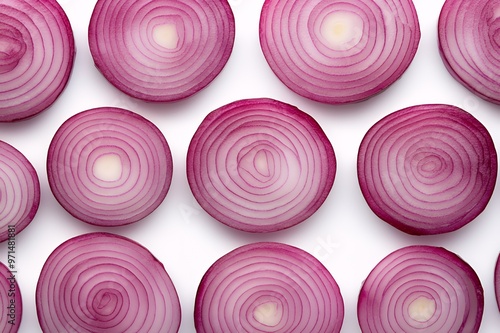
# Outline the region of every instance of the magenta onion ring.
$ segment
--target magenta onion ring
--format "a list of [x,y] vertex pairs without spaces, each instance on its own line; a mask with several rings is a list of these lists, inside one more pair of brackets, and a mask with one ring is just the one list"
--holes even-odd
[[499,311],[500,311],[500,254],[499,254],[495,265],[494,274],[494,289],[495,293],[496,301]]
[[498,165],[496,149],[488,131],[474,116],[459,108],[451,105],[432,104],[412,106],[395,112],[378,121],[366,134],[361,143],[358,156],[358,178],[362,193],[371,209],[383,220],[405,232],[418,235],[443,233],[457,230],[470,222],[484,210],[492,195],[496,182]]
[[132,97],[151,102],[165,102],[183,99],[196,93],[213,81],[226,64],[232,51],[235,35],[235,23],[231,8],[226,0],[211,1],[207,0],[172,1],[156,0],[98,0],[91,17],[88,34],[90,50],[96,66],[106,79],[117,88]]
[[319,125],[312,117],[291,105],[271,99],[261,98],[240,100],[223,106],[211,112],[202,122],[191,140],[187,156],[187,175],[189,184],[195,197],[202,207],[215,219],[234,228],[251,232],[269,232],[284,229],[300,223],[312,215],[322,204],[332,188],[336,171],[336,161],[333,147]]
[[303,332],[328,333],[340,332],[344,315],[343,299],[336,281],[325,267],[314,257],[301,249],[281,243],[263,242],[241,246],[218,259],[207,271],[200,282],[196,296],[194,319],[197,333],[248,332],[298,333]]
[[446,0],[441,11],[438,23],[438,30],[439,50],[445,66],[453,77],[464,86],[481,98],[493,103],[500,104],[500,18],[498,1],[490,0]]
[[69,79],[73,66],[75,55],[75,49],[73,33],[70,23],[64,11],[56,0],[3,0],[0,4],[0,122],[7,122],[20,120],[36,115],[51,106],[63,91]]
[[39,208],[41,195],[39,178],[35,169],[28,159],[18,150],[4,141],[0,141],[0,242],[6,241],[9,237],[9,234],[17,234],[27,227],[33,220]]
[[478,332],[482,319],[484,304],[483,288],[477,275],[472,268],[457,255],[443,248],[422,245],[420,246],[410,246],[396,250],[383,259],[370,273],[364,282],[358,298],[358,319],[362,332],[367,333],[412,332],[454,332],[471,333]]
[[125,237],[107,233],[96,232],[73,237],[60,245],[50,254],[42,269],[36,288],[36,304],[39,323],[44,332],[131,332],[154,332],[173,333],[178,331],[181,319],[181,310],[177,291],[163,265],[143,246]]
[[312,100],[330,104],[341,104],[361,101],[369,98],[389,87],[406,71],[415,56],[420,38],[420,28],[416,11],[411,0],[378,0],[330,1],[308,0],[304,1],[288,0],[266,0],[262,9],[260,21],[260,41],[263,54],[274,73],[286,86],[296,93]]
[[0,262],[0,304],[2,311],[2,315],[0,318],[0,332],[5,333],[14,333],[18,332],[22,320],[23,310],[23,305],[21,291],[17,282],[16,277],[17,272],[9,269],[5,264]]
[[131,111],[113,107],[101,107],[80,112],[65,121],[55,134],[49,148],[47,160],[47,169],[49,185],[55,197],[64,208],[75,217],[87,223],[103,226],[115,226],[128,224],[139,221],[154,211],[165,198],[171,184],[173,164],[171,152],[165,137],[155,125],[145,118]]

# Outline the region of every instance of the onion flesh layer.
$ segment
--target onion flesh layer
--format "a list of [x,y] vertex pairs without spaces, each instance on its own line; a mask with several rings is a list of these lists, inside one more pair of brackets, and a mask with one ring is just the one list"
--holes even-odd
[[23,310],[23,305],[21,291],[17,282],[16,277],[17,272],[13,272],[4,264],[0,262],[0,305],[2,309],[0,319],[0,332],[5,333],[14,333],[18,332],[22,320]]
[[201,280],[196,297],[195,306],[195,326],[198,333],[240,332],[263,332],[286,333],[312,332],[319,333],[332,333],[339,332],[342,325],[344,312],[343,301],[337,284],[329,272],[318,260],[308,253],[295,247],[280,243],[265,242],[244,245],[223,256],[210,267]]
[[452,332],[471,333],[478,332],[482,319],[484,304],[483,290],[479,278],[470,266],[455,254],[443,248],[422,245],[405,247],[395,251],[382,260],[370,273],[363,285],[359,295],[358,304],[358,319],[362,332],[369,333],[379,333],[402,332],[411,333],[422,332],[431,333]]
[[56,0],[3,0],[0,4],[0,122],[7,122],[19,120],[36,115],[52,105],[65,88],[71,73],[75,56],[75,49],[73,33],[70,23],[65,13]]
[[338,104],[362,101],[386,89],[398,79],[407,69],[415,56],[420,38],[420,28],[416,11],[411,0],[384,0],[322,1],[312,0],[300,1],[266,0],[262,9],[260,21],[260,41],[263,53],[272,70],[283,83],[293,91],[309,99],[331,104]]
[[449,105],[432,104],[412,106],[395,112],[383,118],[368,131],[362,141],[358,156],[358,179],[363,194],[370,208],[382,219],[400,230],[412,234],[435,234],[453,231],[462,227],[478,216],[486,207],[492,195],[496,182],[498,165],[496,149],[488,130],[473,116],[462,109]]
[[50,144],[47,161],[48,182],[54,195],[61,205],[76,218],[91,224],[103,226],[117,226],[137,222],[154,211],[165,198],[170,186],[173,172],[173,164],[171,152],[165,137],[155,125],[145,118],[129,110],[111,107],[103,107],[83,111],[66,120],[58,130]]
[[192,138],[187,155],[187,175],[190,187],[195,197],[204,209],[217,220],[231,227],[250,232],[270,232],[290,227],[303,221],[314,213],[322,204],[328,195],[333,185],[336,169],[336,162],[333,148],[327,137],[315,120],[295,107],[276,100],[262,98],[241,100],[225,105],[212,112],[205,118]]
[[176,333],[180,325],[181,311],[178,296],[174,286],[163,265],[143,246],[125,237],[107,233],[89,233],[72,238],[64,242],[53,251],[43,266],[36,289],[36,303],[39,322],[43,332],[77,332],[81,333],[118,332],[126,333],[153,332]]

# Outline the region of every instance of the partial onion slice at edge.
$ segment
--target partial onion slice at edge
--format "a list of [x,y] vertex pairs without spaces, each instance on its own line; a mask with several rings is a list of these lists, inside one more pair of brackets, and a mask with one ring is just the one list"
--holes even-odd
[[2,315],[0,319],[0,331],[6,333],[14,333],[18,332],[23,316],[23,305],[21,291],[17,279],[16,272],[12,272],[4,263],[0,262],[0,305],[2,309]]

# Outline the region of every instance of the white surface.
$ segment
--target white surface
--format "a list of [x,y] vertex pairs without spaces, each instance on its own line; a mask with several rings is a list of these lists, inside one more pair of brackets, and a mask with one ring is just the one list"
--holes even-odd
[[[68,238],[82,233],[102,230],[74,219],[56,202],[48,186],[45,165],[46,153],[51,139],[58,127],[70,116],[85,109],[102,106],[118,106],[132,110],[151,120],[162,130],[172,149],[174,160],[174,177],[170,191],[162,205],[150,216],[134,225],[106,230],[127,236],[143,244],[163,262],[180,295],[183,314],[181,333],[194,333],[193,306],[197,286],[206,269],[218,258],[236,247],[254,241],[273,240],[295,245],[315,255],[331,272],[342,290],[345,306],[345,317],[342,332],[360,332],[356,316],[357,295],[363,280],[378,261],[397,248],[413,244],[428,244],[442,246],[462,256],[478,273],[485,291],[485,308],[481,333],[495,333],[500,329],[500,314],[495,303],[493,288],[493,267],[500,248],[500,209],[498,188],[483,214],[467,226],[451,234],[428,237],[416,237],[403,234],[381,221],[370,211],[361,195],[356,178],[356,157],[359,144],[367,129],[384,115],[410,105],[428,103],[448,103],[464,108],[485,124],[500,148],[500,107],[477,98],[456,82],[445,69],[438,53],[436,33],[437,19],[444,0],[414,0],[420,20],[422,36],[418,52],[411,66],[400,80],[383,93],[365,102],[343,106],[328,106],[309,101],[291,92],[278,81],[263,58],[258,41],[258,22],[262,0],[230,0],[236,21],[236,39],[232,56],[222,73],[204,90],[187,100],[170,104],[153,105],[131,99],[113,88],[94,67],[87,43],[87,27],[95,1],[59,0],[73,25],[77,46],[76,64],[67,89],[52,107],[33,119],[13,124],[0,124],[0,139],[8,142],[23,152],[39,172],[42,189],[41,207],[32,224],[16,237],[18,281],[23,294],[24,310],[21,332],[37,333],[41,331],[37,322],[34,295],[38,276],[44,262],[53,249]],[[321,124],[335,148],[338,165],[337,177],[332,192],[320,210],[307,221],[286,231],[265,235],[252,235],[232,230],[209,218],[193,199],[185,177],[185,157],[190,138],[205,115],[214,109],[239,98],[270,97],[293,104],[312,115]],[[0,246],[0,260],[6,261],[8,247],[3,242]]]

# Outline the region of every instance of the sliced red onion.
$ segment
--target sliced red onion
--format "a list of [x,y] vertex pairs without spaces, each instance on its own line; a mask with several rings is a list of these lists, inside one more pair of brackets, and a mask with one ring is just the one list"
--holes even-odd
[[170,149],[165,138],[158,128],[148,120],[132,111],[111,107],[103,107],[83,111],[66,120],[58,130],[53,138],[48,151],[47,168],[49,185],[55,197],[64,208],[75,217],[87,223],[103,226],[115,226],[128,224],[139,221],[154,211],[165,198],[171,184],[173,163]]
[[52,252],[43,266],[36,288],[36,304],[39,323],[44,332],[77,332],[81,333],[118,332],[128,333],[151,332],[173,333],[178,331],[181,319],[181,312],[179,300],[176,290],[162,263],[157,260],[145,247],[125,237],[107,233],[90,233],[72,238],[63,243]]
[[40,202],[40,182],[36,170],[27,158],[18,150],[6,142],[0,141],[0,242],[6,241],[9,237],[9,234],[16,235],[29,225],[34,218],[38,210]]
[[482,319],[484,303],[483,289],[480,280],[472,268],[457,255],[443,248],[428,246],[409,246],[395,251],[382,260],[371,272],[363,284],[358,301],[358,318],[361,329],[363,333],[416,332],[436,333],[445,332],[454,332],[471,333],[478,332]]
[[199,91],[215,79],[227,62],[232,51],[235,35],[235,24],[233,14],[227,0],[195,0],[175,1],[153,0],[98,0],[90,21],[88,36],[90,49],[96,66],[108,81],[121,91],[135,98],[153,102],[162,102],[183,99]]
[[390,114],[375,124],[366,134],[359,149],[358,162],[358,176],[361,190],[370,208],[383,220],[405,232],[418,235],[450,232],[460,228],[470,222],[484,210],[490,199],[496,183],[498,165],[496,149],[488,130],[472,115],[455,106],[434,104],[412,106]]
[[230,252],[219,259],[210,267],[201,280],[196,296],[194,318],[197,333],[248,332],[298,333],[303,332],[328,333],[340,332],[344,315],[343,300],[338,285],[327,269],[314,257],[301,249],[281,243],[264,242],[245,245]]
[[3,333],[14,333],[18,332],[21,323],[23,311],[22,295],[16,279],[17,272],[11,270],[4,264],[0,262],[0,303],[2,316],[0,316],[0,331]]
[[70,23],[64,11],[56,0],[2,0],[0,4],[0,122],[14,121],[34,116],[52,105],[64,89],[69,79],[73,66],[75,54],[74,38]]
[[500,4],[495,0],[446,0],[442,8],[438,23],[438,31],[439,49],[446,68],[455,79],[474,93],[486,100],[500,105]]
[[500,311],[500,253],[499,255],[496,262],[494,273],[494,288],[496,299],[497,305]]
[[332,188],[336,171],[336,160],[332,145],[319,125],[312,117],[295,107],[276,100],[262,98],[241,100],[225,105],[210,113],[202,122],[191,141],[187,156],[187,176],[192,192],[200,204],[212,217],[225,224],[234,228],[251,232],[268,232],[280,230],[298,224],[312,215],[322,204]]
[[406,71],[415,56],[420,38],[420,29],[416,11],[411,0],[379,0],[327,1],[310,0],[300,1],[278,0],[266,0],[262,9],[260,21],[260,40],[263,53],[271,68],[280,80],[293,91],[307,98],[324,103],[337,104],[362,101],[386,89]]

